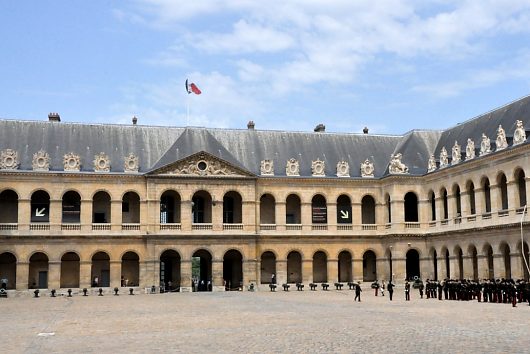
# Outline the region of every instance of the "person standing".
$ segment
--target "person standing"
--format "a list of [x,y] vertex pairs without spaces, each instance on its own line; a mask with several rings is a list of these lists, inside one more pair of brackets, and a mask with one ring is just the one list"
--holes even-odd
[[405,299],[406,301],[410,301],[410,284],[407,280],[405,283]]
[[422,281],[420,281],[419,286],[419,290],[420,298],[423,299],[424,289],[424,285]]
[[276,284],[276,278],[274,273],[272,273],[271,278],[271,284]]
[[387,285],[387,289],[389,294],[389,300],[392,301],[394,285],[391,280],[390,280]]
[[354,301],[357,301],[357,298],[360,303],[361,301],[361,294],[362,290],[360,284],[360,282],[359,281],[356,285],[355,290],[355,296]]
[[385,281],[383,280],[381,284],[381,289],[380,287],[381,291],[381,296],[384,296],[385,288]]

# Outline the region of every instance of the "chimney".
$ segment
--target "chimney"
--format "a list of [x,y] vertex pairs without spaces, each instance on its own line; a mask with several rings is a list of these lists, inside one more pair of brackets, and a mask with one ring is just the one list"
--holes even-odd
[[314,128],[314,132],[316,132],[320,133],[325,132],[325,125],[321,123],[319,124]]
[[254,121],[250,120],[247,124],[247,128],[250,130],[254,130],[255,129],[255,125]]
[[59,122],[61,121],[60,116],[58,113],[50,113],[48,114],[49,122]]
[[133,116],[132,120],[132,124],[135,125],[137,125],[138,118],[135,116]]
[[368,134],[369,130],[368,127],[364,127],[363,132],[364,134]]

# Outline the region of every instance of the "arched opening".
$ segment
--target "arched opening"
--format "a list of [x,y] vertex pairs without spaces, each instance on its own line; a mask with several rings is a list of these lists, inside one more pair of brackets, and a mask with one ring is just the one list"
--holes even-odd
[[326,200],[322,195],[316,194],[312,199],[312,223],[315,224],[326,224],[327,222],[327,205]]
[[138,194],[134,192],[128,192],[124,194],[122,201],[122,223],[140,223],[140,198]]
[[260,199],[260,224],[276,224],[275,215],[275,198],[270,194],[263,194]]
[[93,200],[93,223],[111,223],[111,199],[108,193],[103,191],[99,191],[94,195]]
[[322,251],[317,251],[313,256],[313,282],[318,283],[322,283],[327,282],[327,258],[326,254]]
[[338,260],[338,281],[341,282],[351,282],[353,281],[352,272],[352,256],[350,252],[346,251],[343,251],[339,253]]
[[177,251],[173,250],[165,250],[160,256],[160,284],[164,287],[165,291],[177,291],[180,289],[181,279],[181,259],[180,255]]
[[192,257],[192,286],[195,291],[212,291],[212,256],[207,250],[202,249],[195,252]]
[[98,252],[92,256],[91,277],[91,287],[110,287],[110,258],[108,254],[104,252]]
[[484,178],[482,181],[481,185],[484,192],[484,199],[485,213],[490,213],[491,211],[491,198],[490,183],[488,178]]
[[363,255],[363,281],[374,281],[377,279],[376,264],[376,256],[374,252],[370,250],[367,250]]
[[490,279],[494,279],[494,269],[493,250],[491,246],[492,245],[486,244],[484,247],[484,252],[486,257],[488,269],[488,278]]
[[37,252],[31,256],[29,261],[28,288],[31,289],[44,289],[48,288],[48,256],[41,252]]
[[12,190],[5,190],[0,193],[0,223],[18,223],[18,197],[17,193]]
[[460,187],[457,185],[456,184],[453,188],[453,192],[455,200],[455,207],[456,207],[455,211],[456,211],[455,217],[460,217],[462,216],[461,201],[461,194]]
[[275,275],[274,282],[276,281],[276,257],[274,253],[270,251],[265,251],[261,256],[261,284],[269,284],[273,282],[273,274]]
[[369,195],[365,195],[362,199],[361,201],[362,217],[362,224],[375,224],[376,217],[375,216],[375,201],[373,197]]
[[497,179],[498,187],[500,191],[501,201],[501,206],[502,210],[507,210],[509,206],[508,204],[508,200],[507,181],[506,177],[502,172],[498,177]]
[[419,255],[418,251],[414,249],[410,249],[406,254],[406,278],[411,281],[420,278],[420,262]]
[[223,223],[231,224],[234,223],[242,223],[242,198],[240,194],[234,191],[230,191],[224,195],[223,200]]
[[121,286],[139,286],[139,256],[134,252],[130,251],[125,253],[122,257],[121,272]]
[[505,272],[503,276],[502,274],[501,277],[503,277],[506,279],[511,279],[511,266],[510,249],[509,245],[505,243],[503,243],[500,248],[503,259]]
[[181,198],[179,194],[173,190],[169,190],[164,192],[161,196],[160,201],[160,223],[162,224],[181,223]]
[[455,249],[455,254],[457,262],[457,265],[458,267],[456,275],[460,280],[464,278],[463,273],[464,275],[463,266],[463,253],[460,247],[457,246]]
[[211,196],[208,192],[204,191],[198,191],[193,195],[192,202],[192,217],[193,223],[212,223],[212,200]]
[[0,280],[2,280],[0,287],[8,290],[12,289],[16,289],[16,265],[17,261],[15,256],[9,252],[5,252],[0,255]]
[[243,258],[240,252],[236,250],[230,250],[225,253],[223,260],[223,275],[225,290],[243,290]]
[[337,199],[337,223],[340,224],[351,224],[352,222],[352,210],[351,201],[348,195],[340,195]]
[[431,208],[431,221],[435,221],[436,219],[436,199],[435,194],[432,190],[429,194],[429,201]]
[[521,250],[521,243],[519,243],[518,251],[521,256],[521,262],[523,269],[523,279],[527,281],[530,279],[530,276],[528,268],[530,265],[530,254],[529,247],[527,242],[524,242],[522,246],[522,253]]
[[33,223],[44,222],[49,223],[50,205],[50,198],[48,193],[44,191],[40,190],[33,193],[31,197],[31,222]]
[[443,213],[443,219],[446,220],[447,220],[449,216],[448,213],[448,194],[446,189],[444,187],[441,192],[442,197]]
[[473,182],[469,181],[467,185],[467,189],[469,201],[470,214],[473,215],[477,214],[476,213],[475,193],[475,190]]
[[432,247],[430,254],[431,252],[431,257],[433,264],[433,276],[434,280],[438,280],[438,262],[437,251],[433,248]]
[[444,256],[445,260],[445,267],[446,269],[445,278],[451,278],[450,265],[450,258],[448,249],[446,249],[445,252]]
[[525,174],[523,170],[519,169],[516,173],[515,177],[517,185],[518,197],[519,203],[519,207],[523,207],[525,206],[527,202],[526,193],[526,183]]
[[62,288],[79,288],[80,268],[80,259],[78,255],[74,252],[67,252],[62,256],[61,261],[60,286]]
[[302,259],[300,253],[295,251],[293,251],[288,254],[287,259],[287,283],[293,283],[302,282]]
[[479,277],[478,272],[478,261],[477,250],[475,246],[474,245],[470,245],[468,249],[468,254],[470,258],[471,256],[471,260],[473,271],[473,278],[474,280],[478,280]]
[[387,194],[385,200],[386,204],[387,216],[387,223],[389,223],[389,225],[392,221],[391,204],[391,200],[390,195]]
[[73,191],[68,191],[63,195],[62,202],[62,223],[80,223],[81,203],[81,197],[77,192]]
[[412,192],[409,192],[405,194],[404,201],[404,206],[405,222],[417,222],[419,221],[418,214],[418,199],[416,194]]
[[300,198],[296,195],[292,194],[287,197],[286,202],[286,224],[301,224],[301,203]]

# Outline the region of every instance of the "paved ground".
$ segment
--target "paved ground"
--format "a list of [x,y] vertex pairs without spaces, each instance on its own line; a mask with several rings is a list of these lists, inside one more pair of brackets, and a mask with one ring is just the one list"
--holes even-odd
[[[19,298],[0,299],[0,340],[2,352],[9,353],[77,352],[83,353],[137,352],[281,353],[285,352],[306,353],[316,352],[369,353],[530,353],[530,306],[521,304],[516,308],[504,304],[427,300],[420,300],[414,291],[411,302],[404,302],[402,291],[395,292],[395,301],[389,302],[387,297],[374,297],[372,291],[365,289],[361,303],[353,303],[353,292],[345,291],[232,293],[181,293],[131,296],[127,295],[113,296]],[[48,336],[41,334],[54,333]]]

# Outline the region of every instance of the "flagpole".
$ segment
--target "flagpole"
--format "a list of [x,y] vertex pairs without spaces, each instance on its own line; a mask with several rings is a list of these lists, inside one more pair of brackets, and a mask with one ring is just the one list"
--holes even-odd
[[187,109],[186,122],[186,126],[189,126],[189,100],[190,100],[189,96],[190,96],[188,92],[187,94]]

